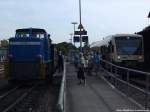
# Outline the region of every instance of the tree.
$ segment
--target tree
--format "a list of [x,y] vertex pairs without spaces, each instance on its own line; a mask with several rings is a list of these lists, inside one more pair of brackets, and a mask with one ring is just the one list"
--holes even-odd
[[59,42],[56,46],[57,49],[61,51],[65,54],[67,54],[68,53],[70,49],[76,49],[76,47],[70,43],[64,42],[60,43]]
[[9,43],[8,44],[8,40],[5,39],[0,41],[1,45],[1,47],[7,47]]

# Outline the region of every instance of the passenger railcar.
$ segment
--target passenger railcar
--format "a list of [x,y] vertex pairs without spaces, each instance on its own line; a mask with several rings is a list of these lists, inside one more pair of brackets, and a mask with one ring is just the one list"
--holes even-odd
[[48,34],[47,33],[44,29],[32,28],[28,28],[26,29],[17,29],[16,32],[15,37],[10,38],[9,40],[8,59],[7,67],[5,69],[7,72],[7,76],[10,81],[22,81],[35,80],[52,79],[53,69],[53,59],[54,57],[52,56],[54,51],[54,47],[52,46],[51,41]]
[[117,35],[112,35],[105,38],[100,42],[98,44],[97,42],[95,47],[97,46],[102,54],[103,59],[107,60],[116,64],[128,67],[133,67],[138,65],[142,65],[143,61],[144,63],[144,58],[143,41],[143,37],[139,35],[135,34],[115,34]]

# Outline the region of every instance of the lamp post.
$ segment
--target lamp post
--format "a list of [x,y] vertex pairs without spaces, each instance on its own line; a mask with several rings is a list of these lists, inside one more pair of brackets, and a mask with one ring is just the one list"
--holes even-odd
[[75,25],[79,23],[76,22],[75,22],[70,23],[74,25],[74,33],[75,31]]
[[[74,28],[74,33],[73,33],[75,37],[75,26],[77,23],[78,22],[73,22],[70,24],[73,24]],[[75,41],[74,44],[75,46]]]
[[[82,24],[81,11],[81,0],[79,0],[79,19],[80,23],[79,24],[78,29],[80,29],[80,32],[84,29],[83,25]],[[82,35],[80,34],[80,50],[82,53]]]
[[73,33],[70,33],[70,38],[71,36],[70,41],[71,45],[72,43],[72,37]]

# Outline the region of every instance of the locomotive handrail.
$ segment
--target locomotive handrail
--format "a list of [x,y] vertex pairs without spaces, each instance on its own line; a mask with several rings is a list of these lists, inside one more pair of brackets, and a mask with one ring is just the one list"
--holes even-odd
[[4,62],[0,62],[0,73],[4,72]]
[[4,71],[4,69],[0,69],[0,73]]
[[57,108],[58,112],[65,112],[65,94],[66,90],[65,92],[66,86],[66,64],[64,61],[64,67],[62,79],[61,84],[59,95],[57,106]]

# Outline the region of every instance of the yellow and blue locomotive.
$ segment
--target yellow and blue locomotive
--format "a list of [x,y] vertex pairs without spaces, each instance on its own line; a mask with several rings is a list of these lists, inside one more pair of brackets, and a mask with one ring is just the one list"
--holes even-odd
[[52,79],[53,75],[54,65],[53,66],[54,56],[54,48],[52,44],[51,43],[50,35],[43,29],[33,28],[27,28],[25,29],[17,29],[16,32],[15,37],[10,38],[9,41],[8,56],[8,60],[6,68],[5,68],[7,76],[10,81],[22,81],[37,80]]

